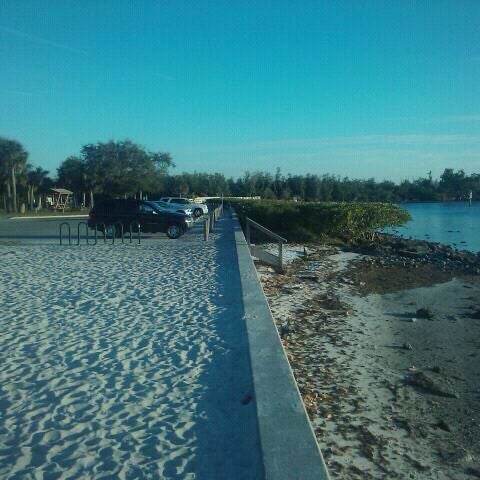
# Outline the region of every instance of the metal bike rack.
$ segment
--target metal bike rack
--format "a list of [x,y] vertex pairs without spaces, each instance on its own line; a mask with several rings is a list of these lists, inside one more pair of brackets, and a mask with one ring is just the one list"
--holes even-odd
[[[107,244],[106,226],[106,225],[107,224],[103,223],[99,225],[102,225],[103,227],[102,229],[103,235],[104,244]],[[112,238],[112,242],[109,244],[114,245],[115,241],[115,235],[113,235]]]
[[[141,244],[141,225],[135,222],[129,223],[129,243],[133,243],[133,226],[136,225],[137,229],[137,234],[138,244]],[[125,244],[125,233],[123,224],[121,222],[117,222],[113,225],[117,226],[118,225],[120,229],[120,236],[122,244]],[[105,229],[105,224],[103,224],[104,242],[107,243]],[[111,245],[115,244],[115,239],[116,235],[115,234],[112,236],[112,240]]]
[[80,245],[80,235],[81,225],[85,226],[85,231],[86,241],[87,245],[96,245],[97,243],[97,229],[95,224],[95,232],[93,240],[93,243],[90,242],[89,230],[87,222],[79,222],[77,226],[77,246]]
[[137,232],[138,244],[141,244],[141,225],[138,223],[134,222],[133,222],[129,224],[129,239],[131,244],[133,240],[132,239],[133,234],[132,227],[134,223],[136,223],[137,228]]
[[[81,230],[84,225],[85,230],[86,242],[87,245],[97,245],[98,241],[98,233],[99,227],[103,234],[103,238],[104,244],[114,245],[116,236],[115,232],[111,239],[111,242],[107,242],[106,223],[94,224],[94,235],[92,239],[89,233],[89,227],[87,222],[79,222],[77,225],[77,237],[76,246],[81,245]],[[134,239],[134,228],[138,240],[138,244],[141,244],[141,225],[136,222],[129,223],[129,243],[133,243]],[[71,225],[67,222],[61,222],[59,229],[59,237],[60,245],[64,245],[64,227],[67,228],[66,232],[68,235],[68,245],[72,245],[71,232]],[[118,222],[114,224],[115,228],[118,224],[120,231],[120,236],[122,244],[125,244],[125,231],[122,222]]]
[[63,222],[60,224],[59,231],[59,235],[60,245],[63,245],[63,230],[62,232],[63,226],[67,226],[68,230],[68,244],[71,245],[71,231],[70,224],[67,222]]
[[[97,243],[97,235],[98,231],[97,224],[95,224],[94,227],[94,241],[93,245],[96,245]],[[88,243],[88,240],[87,241]]]
[[[123,224],[121,222],[117,222],[113,225],[119,225],[120,229],[121,236],[120,234],[120,236],[122,244],[124,244],[124,231]],[[116,236],[116,230],[115,228],[115,232],[114,236]]]

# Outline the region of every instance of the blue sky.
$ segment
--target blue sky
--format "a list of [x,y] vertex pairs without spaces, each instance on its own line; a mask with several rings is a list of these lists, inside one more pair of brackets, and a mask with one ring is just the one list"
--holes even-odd
[[205,171],[237,176],[248,170],[274,170],[279,166],[284,173],[329,173],[356,178],[399,179],[425,176],[430,169],[438,177],[445,167],[464,168],[468,173],[480,172],[480,4],[479,0],[299,1],[209,1],[35,0],[1,0],[0,5],[0,135],[20,140],[30,153],[30,161],[53,172],[67,156],[79,153],[83,144],[128,138],[152,150],[169,151],[177,164],[175,171]]

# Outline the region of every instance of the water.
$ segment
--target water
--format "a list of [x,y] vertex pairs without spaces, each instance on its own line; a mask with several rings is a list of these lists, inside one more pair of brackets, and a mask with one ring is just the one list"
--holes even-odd
[[409,237],[448,244],[460,250],[469,250],[475,252],[480,252],[480,202],[476,201],[470,207],[464,202],[426,203],[413,203],[400,205],[411,214],[413,220],[409,222],[404,226],[395,230],[403,237]]

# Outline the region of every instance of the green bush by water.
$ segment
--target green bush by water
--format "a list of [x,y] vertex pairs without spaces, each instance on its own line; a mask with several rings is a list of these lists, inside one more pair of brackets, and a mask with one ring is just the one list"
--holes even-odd
[[329,202],[301,202],[274,200],[251,200],[227,199],[236,211],[243,226],[244,226],[246,216],[291,241],[313,241],[328,237],[344,237],[355,239],[372,233],[377,229],[402,225],[411,218],[408,212],[397,205],[388,203]]

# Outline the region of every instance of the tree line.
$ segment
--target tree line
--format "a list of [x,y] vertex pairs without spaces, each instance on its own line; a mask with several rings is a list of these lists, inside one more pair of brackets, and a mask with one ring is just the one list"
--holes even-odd
[[372,179],[354,179],[328,174],[284,175],[278,167],[275,173],[257,171],[244,173],[240,178],[226,177],[220,173],[204,173],[200,172],[175,174],[169,172],[175,166],[171,154],[164,152],[152,152],[128,140],[83,145],[79,155],[71,156],[64,160],[54,175],[40,167],[35,167],[28,162],[28,153],[18,141],[0,137],[0,207],[7,211],[17,212],[22,204],[29,208],[38,207],[38,196],[46,193],[54,186],[73,190],[76,204],[85,204],[85,198],[106,196],[117,197],[131,197],[135,196],[153,198],[163,195],[204,196],[258,196],[268,199],[293,199],[309,201],[334,201],[389,202],[458,200],[468,198],[471,190],[475,199],[480,198],[480,174],[467,175],[464,171],[446,168],[439,179],[433,179],[430,171],[426,177],[395,183],[391,181],[376,181]]

